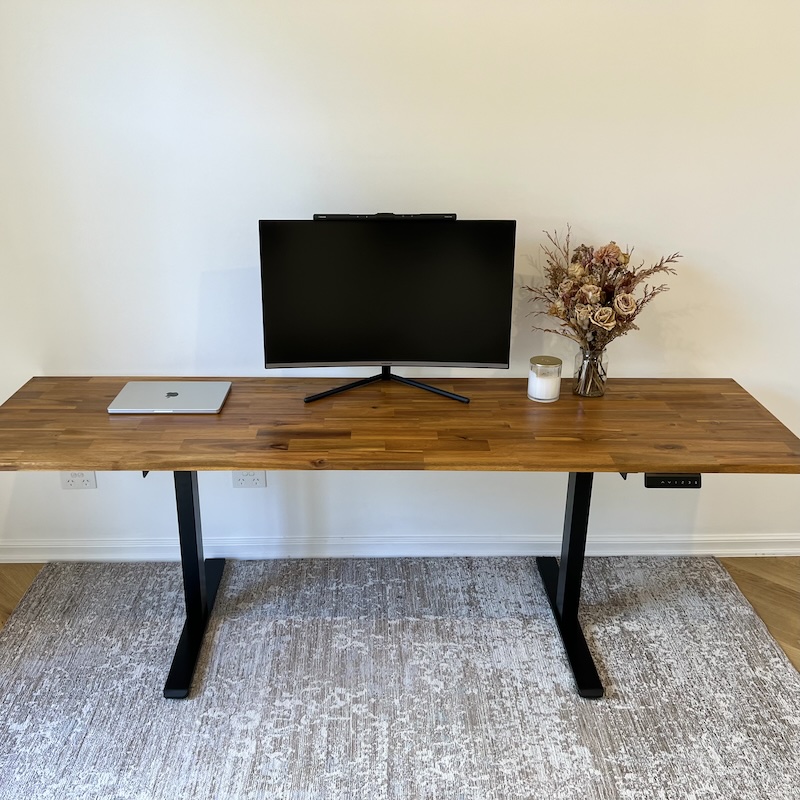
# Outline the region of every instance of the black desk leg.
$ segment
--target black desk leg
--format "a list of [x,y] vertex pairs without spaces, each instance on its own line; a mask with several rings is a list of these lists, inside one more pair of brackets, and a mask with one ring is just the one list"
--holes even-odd
[[603,697],[603,687],[578,620],[578,611],[590,505],[593,473],[570,473],[569,477],[561,557],[560,562],[552,557],[538,557],[537,564],[566,652],[581,697],[593,698]]
[[196,471],[176,471],[174,475],[177,511],[186,611],[186,620],[163,692],[165,698],[184,698],[188,696],[209,615],[213,607],[225,564],[225,559],[204,559],[200,519],[197,475]]

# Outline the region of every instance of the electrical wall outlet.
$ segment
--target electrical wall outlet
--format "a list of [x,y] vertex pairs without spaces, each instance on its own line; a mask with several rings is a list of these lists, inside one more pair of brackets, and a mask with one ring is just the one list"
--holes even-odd
[[250,470],[248,471],[232,471],[232,482],[234,488],[266,488],[266,471],[256,471]]
[[61,489],[97,489],[96,476],[95,471],[71,471],[60,473]]

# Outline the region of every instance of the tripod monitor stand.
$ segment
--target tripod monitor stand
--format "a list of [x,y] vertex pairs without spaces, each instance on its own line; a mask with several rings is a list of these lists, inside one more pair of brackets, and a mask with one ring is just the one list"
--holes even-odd
[[394,381],[425,390],[464,403],[469,403],[469,398],[417,381],[396,375],[392,373],[389,366],[382,366],[380,374],[352,382],[330,390],[305,397],[303,402],[308,403],[355,388],[379,381]]

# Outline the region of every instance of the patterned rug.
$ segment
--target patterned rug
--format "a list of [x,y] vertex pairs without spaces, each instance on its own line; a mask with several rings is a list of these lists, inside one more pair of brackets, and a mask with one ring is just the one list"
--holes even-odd
[[532,558],[294,560],[228,563],[191,697],[185,701],[163,700],[161,692],[182,623],[180,572],[177,564],[54,564],[46,566],[0,635],[0,799],[67,798],[338,800],[492,800],[624,798],[800,798],[800,674],[795,671],[722,567],[712,558],[588,558],[581,619],[608,693],[601,701],[578,698]]

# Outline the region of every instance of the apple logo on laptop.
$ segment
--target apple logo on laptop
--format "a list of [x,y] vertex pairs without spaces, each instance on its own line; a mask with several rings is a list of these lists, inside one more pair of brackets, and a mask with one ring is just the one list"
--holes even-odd
[[168,398],[175,397],[177,397],[179,393],[177,392],[171,391],[173,392],[167,392],[165,396]]

